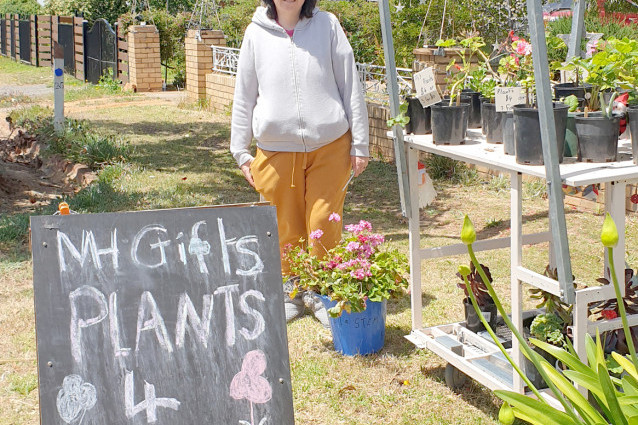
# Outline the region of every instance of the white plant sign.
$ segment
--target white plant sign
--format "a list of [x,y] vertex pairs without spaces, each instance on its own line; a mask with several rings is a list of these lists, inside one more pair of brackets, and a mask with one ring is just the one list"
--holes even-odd
[[416,96],[424,108],[437,103],[441,101],[441,98],[436,86],[434,71],[432,67],[421,70],[413,76],[416,92]]
[[512,111],[514,105],[526,103],[526,95],[522,87],[496,87],[495,92],[495,104],[496,112],[508,112]]

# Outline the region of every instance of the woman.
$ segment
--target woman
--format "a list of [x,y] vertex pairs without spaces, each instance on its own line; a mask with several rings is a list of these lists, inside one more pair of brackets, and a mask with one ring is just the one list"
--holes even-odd
[[[336,245],[341,237],[341,223],[328,221],[330,214],[336,211],[341,217],[348,181],[366,169],[368,161],[368,117],[352,49],[336,17],[315,7],[317,0],[264,0],[265,7],[258,7],[245,33],[240,52],[233,105],[230,149],[248,182],[268,201],[277,208],[280,247],[298,244],[301,237],[307,240],[310,233],[318,229],[323,230],[322,246],[312,254],[319,255]],[[301,295],[293,299],[286,297],[286,319],[291,320],[303,313],[304,303]],[[306,297],[309,306],[326,326],[327,318],[316,297]],[[253,159],[249,149],[253,136],[257,141],[257,153]],[[289,266],[285,261],[282,267],[283,276],[290,276]]]

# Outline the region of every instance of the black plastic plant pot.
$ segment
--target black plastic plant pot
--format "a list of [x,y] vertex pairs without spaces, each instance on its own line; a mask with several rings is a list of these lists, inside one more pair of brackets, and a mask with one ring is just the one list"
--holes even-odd
[[407,97],[408,105],[408,109],[407,113],[410,119],[406,132],[417,135],[423,135],[431,132],[430,113],[430,108],[424,108],[419,100],[414,97]]
[[576,113],[569,112],[567,117],[566,128],[564,157],[577,157],[578,151],[578,138],[576,128],[575,119]]
[[461,93],[461,102],[466,103],[470,103],[470,114],[468,120],[468,128],[480,128],[482,124],[481,119],[481,93],[472,91],[468,89],[464,89]]
[[486,118],[483,113],[483,109],[482,104],[486,102],[491,103],[492,98],[487,98],[482,96],[479,98],[481,105],[481,124],[482,134],[485,135],[486,133],[486,125],[485,120]]
[[616,161],[618,145],[620,116],[615,115],[610,118],[605,117],[601,112],[591,113],[586,117],[582,114],[577,114],[575,118],[576,127],[578,138],[578,160],[585,162],[611,162]]
[[[520,164],[531,165],[544,165],[539,116],[539,110],[534,107],[530,107],[522,104],[513,106],[514,122],[514,133],[516,162]],[[568,106],[562,103],[554,103],[554,114],[559,163],[563,161]]]
[[494,143],[498,144],[503,143],[503,128],[505,120],[505,112],[496,112],[496,104],[485,102],[481,104],[481,112],[483,123],[483,129],[487,143]]
[[[475,333],[486,330],[479,318],[469,298],[465,298],[463,301],[464,305],[466,321],[466,328]],[[497,308],[495,304],[491,303],[484,306],[479,306],[483,316],[493,330],[496,329],[497,315]]]
[[434,144],[457,145],[465,143],[470,107],[469,103],[462,103],[459,105],[454,104],[450,107],[448,101],[444,101],[431,106],[431,124]]
[[503,118],[503,130],[502,134],[504,149],[504,153],[507,155],[515,155],[515,148],[514,123],[513,112],[505,112]]
[[585,84],[577,86],[572,82],[568,83],[562,83],[554,85],[554,96],[556,100],[559,100],[570,95],[575,95],[578,99],[587,97],[585,95],[586,92],[591,92],[592,88],[592,84]]
[[633,163],[638,165],[638,107],[632,107],[627,110],[627,113],[631,135],[632,147]]

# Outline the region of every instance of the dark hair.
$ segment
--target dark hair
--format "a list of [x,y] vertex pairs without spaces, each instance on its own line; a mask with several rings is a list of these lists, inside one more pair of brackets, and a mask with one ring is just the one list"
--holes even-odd
[[[317,0],[305,0],[304,4],[300,11],[300,18],[311,18],[313,15],[313,11],[316,5]],[[262,0],[265,5],[267,9],[267,17],[274,20],[278,19],[276,8],[273,0]]]

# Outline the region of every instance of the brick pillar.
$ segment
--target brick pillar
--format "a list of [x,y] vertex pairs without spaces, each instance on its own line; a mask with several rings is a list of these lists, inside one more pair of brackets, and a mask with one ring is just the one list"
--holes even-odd
[[[446,69],[450,62],[455,59],[457,63],[462,63],[461,53],[468,57],[470,52],[459,48],[447,48],[443,49],[444,55],[439,55],[434,53],[439,53],[439,49],[435,47],[425,47],[412,50],[415,57],[412,68],[413,72],[417,72],[427,67],[433,67],[435,75],[436,83],[437,87],[442,94],[446,91],[448,73],[459,72],[452,68],[448,71]],[[478,65],[478,58],[475,54],[470,60],[473,65]]]
[[220,46],[225,46],[226,44],[223,32],[218,30],[200,30],[200,39],[197,38],[197,30],[189,30],[185,39],[186,75],[186,89],[189,98],[194,99],[206,98],[206,74],[211,73],[213,64],[213,58],[211,46],[215,45]]
[[128,33],[129,63],[129,80],[131,84],[135,86],[138,92],[161,91],[162,85],[159,34],[157,28],[153,25],[137,25],[129,27]]

